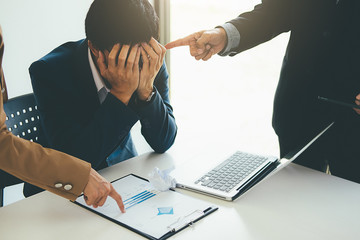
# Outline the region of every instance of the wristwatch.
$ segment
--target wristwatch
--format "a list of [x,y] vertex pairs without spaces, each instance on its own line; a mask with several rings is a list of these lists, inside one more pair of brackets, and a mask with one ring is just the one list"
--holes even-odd
[[155,92],[155,89],[153,89],[153,90],[149,96],[149,97],[144,101],[149,102],[151,101],[153,96],[154,96]]

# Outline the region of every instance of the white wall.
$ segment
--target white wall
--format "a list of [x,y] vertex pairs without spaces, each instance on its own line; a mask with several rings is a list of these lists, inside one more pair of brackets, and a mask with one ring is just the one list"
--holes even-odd
[[[196,61],[189,53],[189,47],[180,47],[171,50],[171,99],[177,123],[180,128],[175,142],[190,153],[199,152],[199,147],[204,146],[213,151],[219,148],[233,150],[239,150],[261,154],[279,156],[277,137],[271,125],[274,95],[278,80],[283,58],[289,37],[288,32],[266,43],[232,57],[222,57],[215,55],[208,61]],[[259,0],[171,0],[171,40],[186,36],[190,33],[204,29],[210,29],[234,18],[242,12],[252,10]],[[196,140],[208,134],[207,143],[197,144]]]
[[27,93],[32,92],[32,89],[28,69],[31,63],[40,58],[59,45],[70,40],[78,40],[85,37],[84,23],[85,17],[92,0],[4,0],[0,0],[0,22],[3,32],[5,44],[5,50],[3,63],[3,67],[9,93],[9,97],[13,97]]

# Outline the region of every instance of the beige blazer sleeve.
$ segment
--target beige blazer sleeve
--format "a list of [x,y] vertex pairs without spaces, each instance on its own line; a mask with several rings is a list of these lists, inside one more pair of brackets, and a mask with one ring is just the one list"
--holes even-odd
[[[6,117],[3,108],[3,101],[2,94],[0,94],[0,169],[1,169],[27,182],[54,193],[71,200],[75,200],[82,192],[88,181],[91,167],[89,163],[55,150],[43,148],[41,145],[19,138],[10,133],[7,129],[5,122]],[[68,186],[64,188],[65,184]]]

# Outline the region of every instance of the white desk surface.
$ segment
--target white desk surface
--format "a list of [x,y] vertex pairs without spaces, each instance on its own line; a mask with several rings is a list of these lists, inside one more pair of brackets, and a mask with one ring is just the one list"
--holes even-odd
[[[181,190],[182,193],[204,199],[218,206],[219,210],[169,239],[208,239],[275,240],[287,239],[316,240],[322,239],[327,240],[337,239],[347,240],[360,240],[360,184],[355,183],[314,171],[297,165],[291,164],[232,203]],[[4,240],[29,239],[127,239],[146,239],[141,236],[53,194],[45,192],[7,206],[0,209],[0,239]],[[101,171],[101,174],[109,180],[114,180],[129,173],[133,173],[146,178],[148,174],[156,166],[163,170],[177,165],[182,159],[175,159],[178,154],[171,153],[159,154],[150,153],[134,158]]]

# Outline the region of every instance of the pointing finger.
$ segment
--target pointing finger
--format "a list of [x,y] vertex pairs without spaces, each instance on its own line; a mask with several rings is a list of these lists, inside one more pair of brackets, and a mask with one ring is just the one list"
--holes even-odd
[[114,189],[112,185],[111,184],[111,188],[109,196],[113,198],[117,203],[117,204],[119,207],[121,211],[121,212],[125,213],[125,210],[123,202],[121,197],[119,193],[117,193],[115,189]]
[[192,34],[184,38],[178,39],[176,40],[166,44],[165,47],[167,49],[171,49],[177,47],[183,46],[187,46],[190,45],[190,42],[193,38],[194,40],[194,34]]

